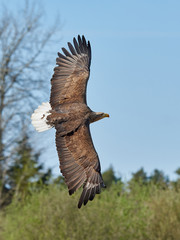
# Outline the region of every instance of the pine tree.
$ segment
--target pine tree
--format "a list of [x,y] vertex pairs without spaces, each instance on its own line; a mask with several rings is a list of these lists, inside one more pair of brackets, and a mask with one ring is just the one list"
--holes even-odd
[[146,173],[142,167],[141,169],[140,169],[136,172],[132,174],[132,179],[130,181],[132,182],[136,182],[140,184],[147,184],[148,180],[148,178]]
[[47,184],[49,179],[51,178],[51,170],[49,169],[45,172],[43,171],[43,167],[42,163],[39,163],[39,160],[40,152],[34,152],[34,151],[30,143],[30,141],[29,136],[25,133],[24,133],[21,140],[17,143],[16,152],[14,155],[15,156],[13,162],[10,167],[9,166],[7,173],[7,177],[4,186],[4,195],[6,195],[4,204],[9,204],[7,203],[11,202],[12,198],[17,198],[23,200],[26,196],[32,192],[35,187],[37,189],[44,184]]
[[114,181],[116,183],[117,181],[121,181],[121,179],[116,177],[114,171],[113,167],[111,165],[108,170],[107,170],[102,174],[104,182],[107,187],[110,187]]
[[163,189],[167,188],[169,183],[169,178],[166,176],[165,176],[163,172],[157,169],[155,169],[152,174],[151,174],[149,178],[149,182],[154,184]]

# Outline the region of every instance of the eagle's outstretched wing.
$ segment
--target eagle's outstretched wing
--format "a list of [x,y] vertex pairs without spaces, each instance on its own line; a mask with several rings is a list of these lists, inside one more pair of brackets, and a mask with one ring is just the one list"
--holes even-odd
[[65,178],[65,181],[68,186],[70,196],[72,194],[79,188],[83,185],[83,191],[79,200],[78,207],[80,208],[82,204],[86,205],[89,200],[93,200],[94,196],[101,192],[101,187],[105,187],[100,171],[100,164],[99,159],[93,144],[89,128],[89,123],[87,122],[80,126],[76,131],[61,137],[61,131],[59,128],[58,124],[56,124],[56,145],[59,157],[60,163],[60,168],[62,173]]
[[73,40],[74,46],[70,43],[68,43],[70,51],[69,53],[65,48],[62,48],[64,55],[58,52],[57,65],[54,70],[54,74],[51,80],[51,90],[50,103],[43,103],[35,112],[32,116],[32,122],[38,131],[43,131],[55,126],[56,131],[56,145],[60,162],[60,168],[69,190],[69,194],[72,194],[83,185],[83,189],[78,206],[79,208],[89,200],[93,200],[94,196],[100,192],[102,187],[105,187],[100,170],[100,164],[99,159],[93,144],[89,128],[89,124],[102,118],[108,114],[92,112],[86,103],[86,92],[87,82],[89,78],[91,58],[91,50],[90,43],[86,41],[84,36],[78,36],[78,41],[74,38]]
[[91,51],[90,42],[87,43],[84,36],[78,36],[78,41],[74,38],[73,40],[74,46],[69,42],[68,45],[70,52],[63,48],[62,49],[65,55],[58,53],[59,57],[55,60],[58,66],[54,68],[54,74],[51,80],[51,86],[52,84],[51,91],[50,102],[52,109],[54,109],[61,104],[66,103],[73,102],[86,103],[86,88],[89,75],[91,59]]

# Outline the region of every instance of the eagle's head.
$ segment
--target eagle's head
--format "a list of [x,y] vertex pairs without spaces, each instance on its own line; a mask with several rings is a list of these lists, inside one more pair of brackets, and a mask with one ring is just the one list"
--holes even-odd
[[109,117],[109,114],[101,112],[92,112],[90,116],[90,123],[92,123],[102,119],[106,117]]

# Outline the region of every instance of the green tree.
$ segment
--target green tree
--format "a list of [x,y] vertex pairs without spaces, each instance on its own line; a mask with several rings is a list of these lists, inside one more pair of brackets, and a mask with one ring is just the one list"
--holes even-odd
[[175,172],[177,175],[178,176],[176,181],[172,181],[171,183],[175,190],[178,191],[180,190],[180,168],[178,168]]
[[142,184],[147,184],[148,182],[148,178],[146,173],[143,168],[139,169],[137,172],[133,173],[132,172],[132,177],[130,181],[130,182],[134,182]]
[[167,188],[168,187],[169,179],[167,176],[165,176],[163,172],[157,169],[155,169],[152,174],[151,174],[149,178],[149,182],[154,184],[158,186],[159,187],[163,188]]
[[110,187],[114,181],[116,184],[116,182],[121,180],[121,179],[116,177],[114,171],[113,167],[111,165],[108,170],[107,170],[102,174],[104,182],[107,187]]
[[24,133],[21,140],[17,143],[16,151],[14,154],[14,160],[10,167],[8,168],[6,180],[4,183],[4,198],[2,199],[5,199],[4,204],[8,204],[12,199],[14,197],[22,200],[29,194],[30,194],[34,187],[34,186],[37,187],[42,185],[43,184],[47,184],[51,177],[51,170],[49,169],[45,172],[43,169],[43,164],[38,162],[40,161],[39,160],[40,152],[34,152],[30,143],[30,139],[26,133]]
[[178,168],[175,172],[178,176],[180,179],[180,168]]

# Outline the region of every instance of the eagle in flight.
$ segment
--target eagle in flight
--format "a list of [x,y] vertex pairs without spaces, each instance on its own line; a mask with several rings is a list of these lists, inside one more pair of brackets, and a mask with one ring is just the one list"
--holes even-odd
[[37,131],[42,132],[55,126],[56,132],[56,146],[59,158],[61,171],[69,190],[69,194],[72,194],[83,185],[83,190],[78,204],[78,208],[81,208],[82,204],[86,205],[89,200],[93,200],[96,194],[100,194],[101,188],[105,187],[101,173],[100,162],[92,141],[89,125],[94,122],[109,116],[107,113],[93,111],[87,106],[86,95],[87,82],[90,74],[91,52],[90,41],[86,42],[85,36],[78,36],[77,40],[73,38],[73,45],[68,42],[69,52],[63,47],[62,50],[64,54],[58,53],[58,58],[55,60],[57,65],[54,69],[54,73],[51,80],[51,89],[50,102],[44,103],[35,110],[31,117],[32,123]]

